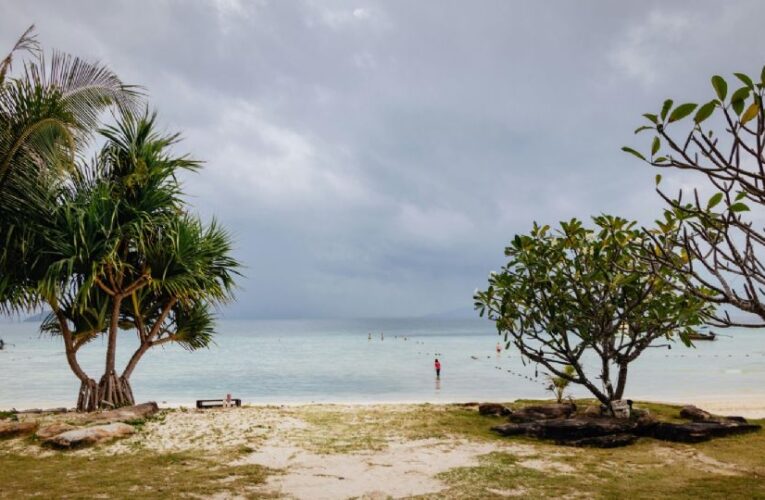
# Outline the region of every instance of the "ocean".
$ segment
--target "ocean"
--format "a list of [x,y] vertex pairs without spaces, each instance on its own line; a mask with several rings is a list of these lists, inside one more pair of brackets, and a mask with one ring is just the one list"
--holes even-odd
[[[131,379],[137,402],[153,400],[166,404],[192,406],[196,399],[223,398],[228,392],[245,403],[272,404],[307,403],[428,402],[509,401],[520,398],[549,398],[542,368],[524,364],[513,349],[496,354],[497,333],[487,320],[385,319],[350,320],[220,321],[215,342],[210,348],[190,353],[177,346],[157,348],[147,353]],[[679,402],[688,399],[760,396],[765,386],[765,330],[729,329],[714,342],[697,342],[695,349],[676,343],[671,350],[664,347],[650,349],[632,365],[625,397]],[[62,339],[41,336],[35,323],[0,323],[0,337],[6,341],[6,349],[0,352],[0,409],[41,407],[74,406],[79,383],[66,364]],[[82,349],[81,358],[84,369],[97,378],[103,371],[105,342],[97,340]],[[118,365],[123,366],[137,343],[131,334],[123,331],[118,344]],[[435,378],[433,362],[437,356],[442,362],[441,380]],[[576,387],[570,391],[573,396],[587,396],[586,391]]]

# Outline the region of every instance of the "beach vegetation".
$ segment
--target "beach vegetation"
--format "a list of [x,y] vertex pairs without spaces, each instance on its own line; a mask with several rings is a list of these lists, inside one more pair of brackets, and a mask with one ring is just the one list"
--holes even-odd
[[[30,27],[0,63],[0,293],[0,312],[32,310],[42,305],[50,312],[42,323],[42,332],[62,337],[67,364],[81,382],[76,409],[86,411],[134,404],[130,377],[146,351],[173,342],[193,351],[211,344],[214,331],[214,307],[231,299],[237,263],[231,256],[231,237],[215,220],[204,222],[191,212],[183,197],[180,173],[199,169],[200,162],[175,152],[179,135],[159,132],[155,114],[139,110],[141,95],[135,87],[125,85],[109,68],[56,52],[46,60]],[[98,380],[86,374],[77,357],[83,347],[100,338],[106,338],[104,373]],[[137,336],[140,344],[122,370],[116,366],[117,338],[121,331]],[[11,72],[16,57],[28,55],[18,76]],[[111,110],[114,124],[108,125],[101,120],[104,111]],[[88,161],[86,153],[95,149],[95,155]]]
[[141,96],[138,88],[124,84],[107,66],[55,51],[46,56],[37,41],[34,27],[29,27],[0,62],[0,312],[7,313],[26,311],[40,303],[34,284],[44,266],[43,256],[36,251],[36,243],[45,231],[49,220],[48,204],[51,186],[65,180],[74,167],[75,158],[87,151],[102,113],[107,110],[133,110],[140,104]]
[[503,337],[507,348],[514,346],[525,360],[542,366],[553,376],[585,387],[602,403],[609,407],[612,401],[622,399],[625,393],[629,366],[648,348],[671,347],[671,340],[679,338],[689,345],[689,336],[712,310],[704,299],[678,288],[680,283],[672,268],[656,265],[645,257],[653,252],[652,240],[633,222],[609,215],[593,217],[594,227],[587,227],[577,219],[561,223],[557,230],[535,224],[530,234],[516,236],[504,252],[510,261],[499,272],[490,274],[488,289],[475,293],[475,305],[481,315],[486,316],[495,323],[498,334]]
[[565,378],[548,373],[546,377],[550,383],[548,390],[553,393],[557,403],[561,404],[565,396],[565,391],[571,383],[571,379],[575,374],[575,370],[573,366],[568,365],[563,367],[563,371],[569,378]]
[[[182,198],[181,172],[198,170],[199,162],[173,152],[179,135],[159,133],[155,114],[147,113],[140,115],[123,113],[116,124],[99,130],[105,144],[90,163],[79,165],[54,199],[53,220],[43,246],[49,261],[45,274],[37,284],[38,293],[52,310],[42,323],[42,331],[63,338],[67,362],[81,383],[77,408],[84,411],[135,404],[129,378],[144,354],[152,348],[170,343],[178,344],[192,351],[210,345],[214,334],[214,307],[231,299],[238,264],[231,255],[231,240],[227,232],[214,220],[206,224],[190,213]],[[86,374],[78,360],[80,349],[101,336],[106,340],[104,375],[97,381]],[[139,344],[122,371],[116,365],[117,340],[122,331],[138,337]]]
[[[662,182],[662,175],[656,175],[656,190],[667,205],[660,223],[667,231],[650,233],[656,241],[655,263],[676,269],[683,286],[698,296],[715,303],[729,305],[745,313],[733,319],[723,307],[711,324],[719,326],[742,326],[761,327],[765,325],[765,297],[762,285],[765,281],[765,233],[761,221],[765,208],[765,110],[762,105],[765,94],[765,67],[755,77],[738,72],[728,79],[718,75],[712,76],[707,101],[679,104],[670,99],[665,100],[659,112],[645,114],[646,123],[635,131],[649,138],[645,153],[627,146],[623,149],[648,164],[673,174],[672,183]],[[682,178],[684,182],[698,187],[678,191],[678,182]]]

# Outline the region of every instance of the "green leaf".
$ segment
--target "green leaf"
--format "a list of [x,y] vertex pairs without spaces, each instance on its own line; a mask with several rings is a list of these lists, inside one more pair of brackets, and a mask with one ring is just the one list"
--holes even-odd
[[723,193],[718,192],[710,198],[707,204],[707,210],[708,210],[719,204],[722,201],[723,197]]
[[662,176],[659,174],[658,173],[655,177],[655,184],[657,187],[660,183],[662,179]]
[[746,196],[746,192],[742,191],[739,191],[735,198],[735,201],[738,201],[742,199]]
[[692,103],[686,103],[679,106],[673,110],[669,117],[668,123],[671,123],[680,120],[684,118],[693,112],[696,108],[698,104]]
[[654,127],[646,125],[644,126],[639,127],[633,132],[636,134],[637,134],[645,130],[652,129],[654,129]]
[[661,146],[661,142],[658,136],[655,136],[652,145],[651,153],[653,157],[659,150]]
[[642,154],[635,150],[626,146],[621,148],[623,152],[624,151],[631,154],[644,161],[647,161],[645,157]]
[[754,86],[753,82],[751,79],[748,75],[741,73],[734,73],[735,76],[740,80],[748,87],[753,90]]
[[710,101],[699,108],[694,118],[694,123],[698,124],[709,118],[714,111],[716,106],[716,101]]
[[741,115],[740,122],[742,124],[744,124],[756,117],[758,114],[760,109],[758,103],[755,102],[750,105],[745,112]]
[[764,86],[765,84],[765,66],[763,66],[763,68],[761,72],[761,82]]
[[740,115],[742,112],[744,107],[745,101],[748,98],[750,90],[746,87],[742,87],[735,92],[731,97],[731,105],[736,114]]
[[662,122],[663,121],[665,120],[668,113],[672,106],[673,102],[671,99],[667,99],[664,103],[660,114]]
[[732,204],[729,208],[730,212],[735,212],[750,211],[749,207],[745,204],[741,202],[739,202]]
[[725,80],[720,76],[716,75],[711,78],[712,84],[719,99],[722,101],[726,98],[727,92],[727,84]]
[[657,115],[648,113],[641,115],[643,116],[653,123],[656,124],[658,123],[658,119]]

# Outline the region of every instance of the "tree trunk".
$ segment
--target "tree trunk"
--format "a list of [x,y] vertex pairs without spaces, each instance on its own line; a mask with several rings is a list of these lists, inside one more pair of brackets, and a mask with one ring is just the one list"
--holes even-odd
[[129,382],[129,379],[117,376],[115,372],[103,375],[97,387],[98,403],[97,407],[101,409],[108,409],[126,406],[130,406],[135,404],[132,389]]
[[95,380],[89,378],[81,380],[81,384],[78,397],[76,410],[79,412],[88,412],[95,411],[98,407],[98,396],[97,385]]

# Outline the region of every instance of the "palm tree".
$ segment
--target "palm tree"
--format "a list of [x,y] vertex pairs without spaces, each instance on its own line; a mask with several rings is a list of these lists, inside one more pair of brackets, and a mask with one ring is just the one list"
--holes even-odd
[[[176,156],[171,151],[179,136],[158,134],[155,129],[155,115],[135,116],[126,112],[117,125],[100,131],[107,142],[92,163],[80,167],[57,201],[54,228],[47,239],[47,254],[55,256],[47,265],[46,276],[38,283],[38,291],[53,311],[44,323],[43,330],[63,337],[68,364],[81,383],[77,406],[82,411],[133,404],[134,399],[129,379],[141,358],[150,348],[172,342],[193,350],[207,346],[212,341],[214,321],[212,308],[231,299],[238,263],[232,258],[230,236],[214,221],[208,226],[186,212],[178,176],[181,170],[197,170],[199,163],[185,156]],[[79,364],[76,355],[82,346],[103,335],[107,338],[104,373],[98,382],[88,376]],[[125,330],[137,335],[140,345],[119,375],[115,364],[118,336]]]
[[[62,182],[64,175],[73,169],[76,156],[87,148],[88,140],[99,123],[101,113],[110,108],[120,111],[134,110],[140,101],[139,89],[125,84],[106,66],[54,51],[47,60],[38,44],[33,26],[25,31],[5,58],[0,61],[0,313],[34,305],[36,296],[29,286],[29,278],[37,263],[36,256],[30,251],[36,246],[28,241],[43,228],[34,226],[36,222],[29,215],[39,215],[42,223],[50,216],[44,212],[54,183]],[[15,57],[22,54],[30,55],[17,76],[11,74]]]

